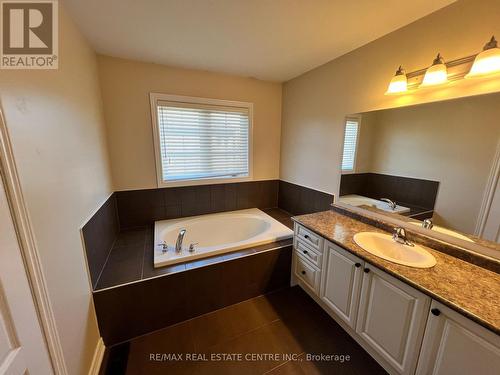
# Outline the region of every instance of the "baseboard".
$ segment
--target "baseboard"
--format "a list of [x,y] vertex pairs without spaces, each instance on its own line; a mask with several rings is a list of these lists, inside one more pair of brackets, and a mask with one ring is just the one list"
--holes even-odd
[[105,346],[103,341],[101,337],[97,342],[92,361],[89,371],[88,375],[98,375],[100,370],[104,355],[105,351]]

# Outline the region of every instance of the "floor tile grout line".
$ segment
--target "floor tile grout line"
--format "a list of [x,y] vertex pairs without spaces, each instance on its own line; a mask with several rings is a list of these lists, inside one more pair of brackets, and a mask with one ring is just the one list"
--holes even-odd
[[[215,344],[210,345],[205,348],[205,350],[208,350],[218,345],[226,343],[246,335],[254,332],[264,327],[272,324],[276,322],[282,320],[279,318],[277,318],[273,320],[262,324],[262,325],[236,335]],[[196,350],[200,350],[203,348],[197,348],[196,341],[195,344],[195,348]]]
[[[271,373],[277,369],[281,367],[290,362],[291,362],[291,360],[287,360],[280,364],[263,373],[262,375],[267,375]],[[305,354],[304,350],[303,352],[299,352],[301,353],[297,356],[299,357],[303,356]]]

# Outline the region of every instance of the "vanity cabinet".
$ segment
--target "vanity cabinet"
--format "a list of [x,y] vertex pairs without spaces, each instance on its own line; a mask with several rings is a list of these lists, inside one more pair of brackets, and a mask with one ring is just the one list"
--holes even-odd
[[500,367],[500,337],[438,302],[433,301],[427,323],[416,374],[421,375],[431,374],[436,375],[468,375],[472,374],[491,375],[498,374]]
[[406,284],[371,265],[365,265],[358,317],[356,327],[356,332],[377,352],[401,374],[412,374],[415,370],[420,346],[424,331],[430,303],[429,297]]
[[446,375],[497,374],[500,367],[500,337],[436,301],[432,301],[430,297],[387,273],[365,262],[353,254],[295,223],[293,273],[300,286],[305,290],[357,341],[391,374]]
[[317,296],[319,293],[321,277],[321,271],[323,256],[323,247],[324,239],[306,228],[299,225],[294,225],[294,253],[292,266],[295,279],[301,282],[301,285]]
[[330,242],[325,240],[324,247],[324,257],[325,261],[320,293],[321,300],[351,328],[355,329],[356,318],[363,275],[364,262],[359,258]]

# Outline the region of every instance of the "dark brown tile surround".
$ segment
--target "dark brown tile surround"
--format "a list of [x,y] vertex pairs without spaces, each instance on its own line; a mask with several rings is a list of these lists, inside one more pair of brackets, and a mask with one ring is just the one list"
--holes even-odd
[[[277,208],[279,203],[293,210],[293,214],[316,212],[327,209],[334,196],[300,186],[275,180],[187,187],[123,191],[114,193],[96,213],[83,228],[86,254],[93,288],[100,288],[137,279],[150,270],[143,270],[137,266],[137,259],[131,259],[142,255],[131,247],[136,247],[138,241],[144,242],[150,235],[145,231],[157,220],[256,207],[276,214],[276,218],[287,225],[291,225],[290,215]],[[135,233],[126,233],[119,237],[135,236],[137,241],[133,243],[124,239],[118,239],[115,248],[123,248],[121,253],[110,252],[119,230],[126,231],[130,229],[141,229]],[[110,276],[110,270],[104,269],[104,265],[115,265]]]
[[[338,325],[305,293],[300,288],[294,287],[251,299],[178,324],[114,347],[108,350],[107,357],[100,374],[104,375],[207,374],[246,374],[259,375],[264,373],[273,375],[284,374],[340,374],[386,374],[384,370]],[[249,353],[271,353],[281,356],[275,360],[257,361],[230,361],[218,362],[210,360],[210,353],[239,353],[243,356]],[[149,360],[149,353],[190,353],[205,354],[208,361],[190,361],[184,356],[182,361],[153,362]],[[349,356],[349,361],[308,361],[305,353],[319,353]],[[296,360],[282,359],[283,354],[296,354]]]
[[329,209],[330,206],[333,202],[333,195],[284,181],[280,180],[279,184],[278,207],[294,215],[298,215],[317,212]]
[[155,221],[227,211],[251,208],[269,208],[278,206],[278,180],[268,180],[264,181],[257,181],[237,183],[155,189],[124,191],[116,192],[117,209],[121,229],[126,229],[146,226]]
[[85,247],[87,260],[92,286],[95,287],[117,236],[119,232],[119,225],[116,207],[116,200],[113,194],[106,201],[83,227],[82,232],[85,243]]
[[498,303],[500,299],[500,275],[496,273],[477,266],[430,248],[425,248],[436,258],[437,263],[434,267],[427,269],[420,269],[399,265],[380,258],[364,250],[355,243],[353,237],[358,232],[370,231],[383,232],[379,228],[367,224],[337,212],[331,210],[318,213],[294,217],[293,220],[317,233],[363,259],[367,262],[389,273],[426,294],[450,307],[496,333],[500,335],[500,311]]
[[[191,269],[228,260],[247,255],[253,254],[274,248],[284,246],[289,246],[292,240],[287,240],[229,253],[175,265],[167,266],[159,268],[154,268],[153,263],[153,228],[150,226],[146,228],[126,230],[119,233],[105,265],[94,289],[98,290],[117,286],[123,284],[143,280],[150,278]],[[277,208],[265,209],[263,211],[290,228],[293,228],[290,214]]]
[[[124,285],[95,291],[93,297],[101,335],[106,345],[112,345],[221,308],[263,294],[289,286],[290,279],[292,246],[290,241],[280,247],[248,254],[239,257],[227,258],[214,263],[200,262],[190,268],[185,267],[181,272],[174,272]],[[151,258],[148,263],[153,263]]]

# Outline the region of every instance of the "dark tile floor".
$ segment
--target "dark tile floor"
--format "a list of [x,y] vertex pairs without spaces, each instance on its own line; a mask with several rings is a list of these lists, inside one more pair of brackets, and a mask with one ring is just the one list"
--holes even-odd
[[[261,251],[274,247],[290,245],[291,240],[280,241],[276,243],[243,250],[187,263],[163,267],[155,269],[153,265],[153,227],[141,228],[143,229],[128,230],[120,232],[115,242],[96,284],[94,290],[98,290],[153,277],[195,268],[202,266]],[[272,208],[262,210],[288,227],[293,228],[293,224],[289,213],[278,208]]]
[[[190,374],[274,374],[382,374],[386,373],[355,341],[304,292],[298,286],[248,300],[178,324],[113,347],[108,351],[100,374],[121,375]],[[311,354],[333,356],[328,360],[310,359]],[[270,355],[265,359],[262,355]],[[169,354],[170,360],[165,359]]]

